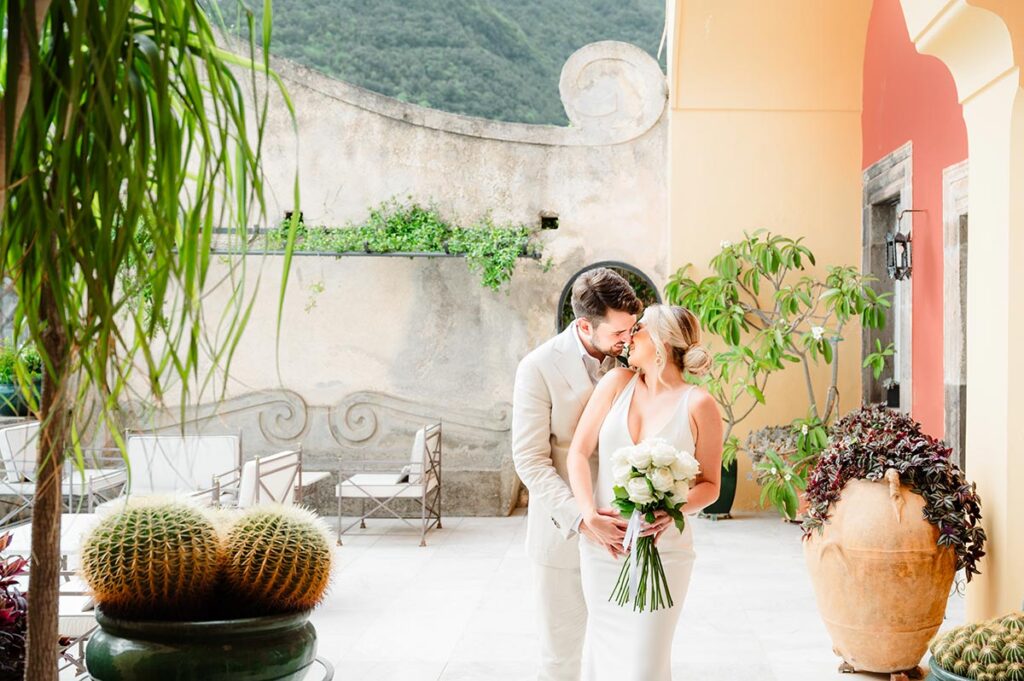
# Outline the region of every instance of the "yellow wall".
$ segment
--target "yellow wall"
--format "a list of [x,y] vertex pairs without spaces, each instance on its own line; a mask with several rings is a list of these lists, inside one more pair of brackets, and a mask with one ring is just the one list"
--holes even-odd
[[[794,237],[804,236],[821,264],[860,264],[861,254],[861,91],[864,45],[871,0],[824,2],[817,0],[668,0],[669,33],[670,131],[669,176],[670,272],[689,262],[699,266],[694,276],[707,275],[706,263],[719,249],[721,240],[739,241],[745,231],[764,227]],[[766,402],[735,431],[742,439],[751,428],[786,423],[803,415],[808,403],[802,374],[795,367],[769,379]],[[848,327],[840,354],[840,388],[842,412],[860,404],[860,332]],[[740,482],[735,509],[756,508],[758,489],[748,478],[750,460],[741,455]],[[824,366],[816,380],[820,402],[827,383]]]

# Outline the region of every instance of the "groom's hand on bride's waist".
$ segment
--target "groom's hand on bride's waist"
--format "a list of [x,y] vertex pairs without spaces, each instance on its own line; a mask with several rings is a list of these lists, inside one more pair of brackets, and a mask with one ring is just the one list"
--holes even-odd
[[589,525],[586,519],[581,520],[579,531],[590,540],[605,547],[613,558],[624,555],[622,544],[628,522],[622,518],[616,510],[608,508],[599,508],[591,519]]

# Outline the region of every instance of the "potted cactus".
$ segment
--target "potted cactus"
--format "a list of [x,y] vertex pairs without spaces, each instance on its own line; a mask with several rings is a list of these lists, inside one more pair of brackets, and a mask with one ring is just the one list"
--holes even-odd
[[930,681],[1024,681],[1024,612],[1016,612],[981,623],[964,625],[936,637],[931,644]]
[[910,417],[877,404],[851,412],[833,427],[828,445],[810,475],[807,490],[809,508],[804,527],[804,552],[820,611],[833,642],[833,648],[850,670],[891,674],[916,668],[941,623],[956,570],[963,569],[968,581],[977,573],[986,537],[981,525],[981,506],[976,491],[950,457],[949,447],[924,433]]
[[224,679],[256,681],[302,679],[316,656],[316,633],[308,619],[311,610],[324,598],[329,581],[333,553],[326,529],[312,513],[291,506],[257,507],[232,517],[213,517],[206,511],[176,500],[135,503],[103,519],[85,540],[82,551],[82,574],[96,602],[99,627],[86,648],[86,667],[95,681],[158,681],[187,678],[217,681]]

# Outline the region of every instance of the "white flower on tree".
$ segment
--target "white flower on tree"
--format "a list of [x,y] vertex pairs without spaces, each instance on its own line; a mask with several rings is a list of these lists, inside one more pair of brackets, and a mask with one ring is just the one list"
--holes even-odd
[[819,341],[823,338],[824,332],[824,328],[820,326],[814,326],[811,328],[811,332],[814,339]]

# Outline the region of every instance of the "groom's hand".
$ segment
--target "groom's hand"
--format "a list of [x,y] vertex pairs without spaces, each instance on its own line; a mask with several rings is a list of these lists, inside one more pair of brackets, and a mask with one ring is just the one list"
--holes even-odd
[[609,508],[597,508],[595,516],[590,519],[590,524],[585,518],[580,524],[580,532],[596,543],[605,547],[614,559],[625,553],[622,547],[622,543],[628,523],[623,519],[617,511]]
[[655,536],[654,542],[656,544],[665,530],[673,524],[673,519],[664,511],[660,510],[655,512],[655,522],[650,524],[645,524],[639,536]]

